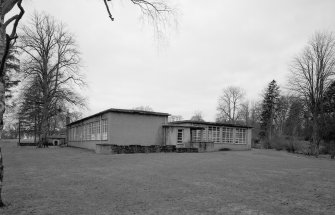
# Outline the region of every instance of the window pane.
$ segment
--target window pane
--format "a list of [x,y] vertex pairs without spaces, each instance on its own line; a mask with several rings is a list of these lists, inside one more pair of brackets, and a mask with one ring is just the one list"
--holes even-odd
[[102,131],[102,140],[107,140],[108,123],[107,119],[103,119],[101,125],[102,123],[102,129],[101,127]]
[[237,128],[239,129],[236,129],[236,136],[235,143],[238,144],[246,144],[246,129],[241,128]]
[[183,129],[178,129],[177,132],[177,143],[182,143],[183,141]]

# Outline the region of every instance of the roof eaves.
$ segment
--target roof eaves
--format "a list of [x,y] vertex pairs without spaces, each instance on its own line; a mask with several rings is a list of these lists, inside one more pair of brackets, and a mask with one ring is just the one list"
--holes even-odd
[[176,124],[181,124],[185,123],[201,125],[206,125],[223,126],[231,127],[246,128],[253,128],[253,127],[245,125],[234,124],[226,123],[209,122],[203,121],[184,120],[180,121],[176,121],[174,122],[170,122]]
[[110,109],[105,110],[89,116],[83,118],[75,121],[68,124],[66,125],[68,126],[76,124],[91,118],[104,114],[110,112],[134,114],[145,115],[162,116],[170,116],[170,114],[166,113],[159,112],[143,111],[139,110],[123,109],[110,108]]

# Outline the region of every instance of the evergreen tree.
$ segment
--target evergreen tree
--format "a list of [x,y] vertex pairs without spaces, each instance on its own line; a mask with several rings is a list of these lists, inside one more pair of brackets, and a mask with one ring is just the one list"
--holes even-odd
[[5,74],[4,78],[5,84],[5,98],[7,99],[12,98],[13,94],[12,93],[12,89],[20,83],[18,76],[20,71],[19,60],[17,57],[18,53],[17,49],[15,46],[11,46],[8,52],[7,61],[6,59],[5,68]]
[[266,142],[265,148],[266,146],[267,148],[270,140],[271,140],[272,136],[273,124],[276,117],[276,114],[278,110],[279,98],[280,97],[279,88],[275,80],[274,80],[269,83],[269,84],[264,95],[262,106],[261,121],[260,119],[261,128],[262,132],[260,134],[262,138],[265,138]]

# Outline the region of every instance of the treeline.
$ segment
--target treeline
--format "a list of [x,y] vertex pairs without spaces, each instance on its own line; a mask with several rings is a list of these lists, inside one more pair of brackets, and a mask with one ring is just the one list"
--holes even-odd
[[218,102],[218,108],[217,121],[238,124],[246,124],[254,127],[253,138],[253,143],[264,148],[286,149],[293,152],[299,150],[303,153],[317,155],[321,152],[335,154],[335,42],[335,38],[332,32],[316,32],[301,53],[296,56],[290,66],[290,74],[289,79],[285,87],[285,94],[280,88],[277,82],[274,80],[269,83],[264,92],[261,101],[251,103],[245,100],[245,93],[243,89],[236,87],[228,87],[223,90],[223,93]]

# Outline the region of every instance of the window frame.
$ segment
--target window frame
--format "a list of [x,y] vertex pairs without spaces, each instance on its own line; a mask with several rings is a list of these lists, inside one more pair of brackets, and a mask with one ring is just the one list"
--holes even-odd
[[184,129],[177,129],[177,143],[183,143],[184,137]]
[[242,144],[247,144],[247,137],[246,139],[247,133],[247,129],[241,128],[236,128],[235,133],[235,144],[241,145]]
[[222,127],[221,131],[222,137],[222,143],[225,144],[233,144],[234,142],[234,128],[228,127]]

